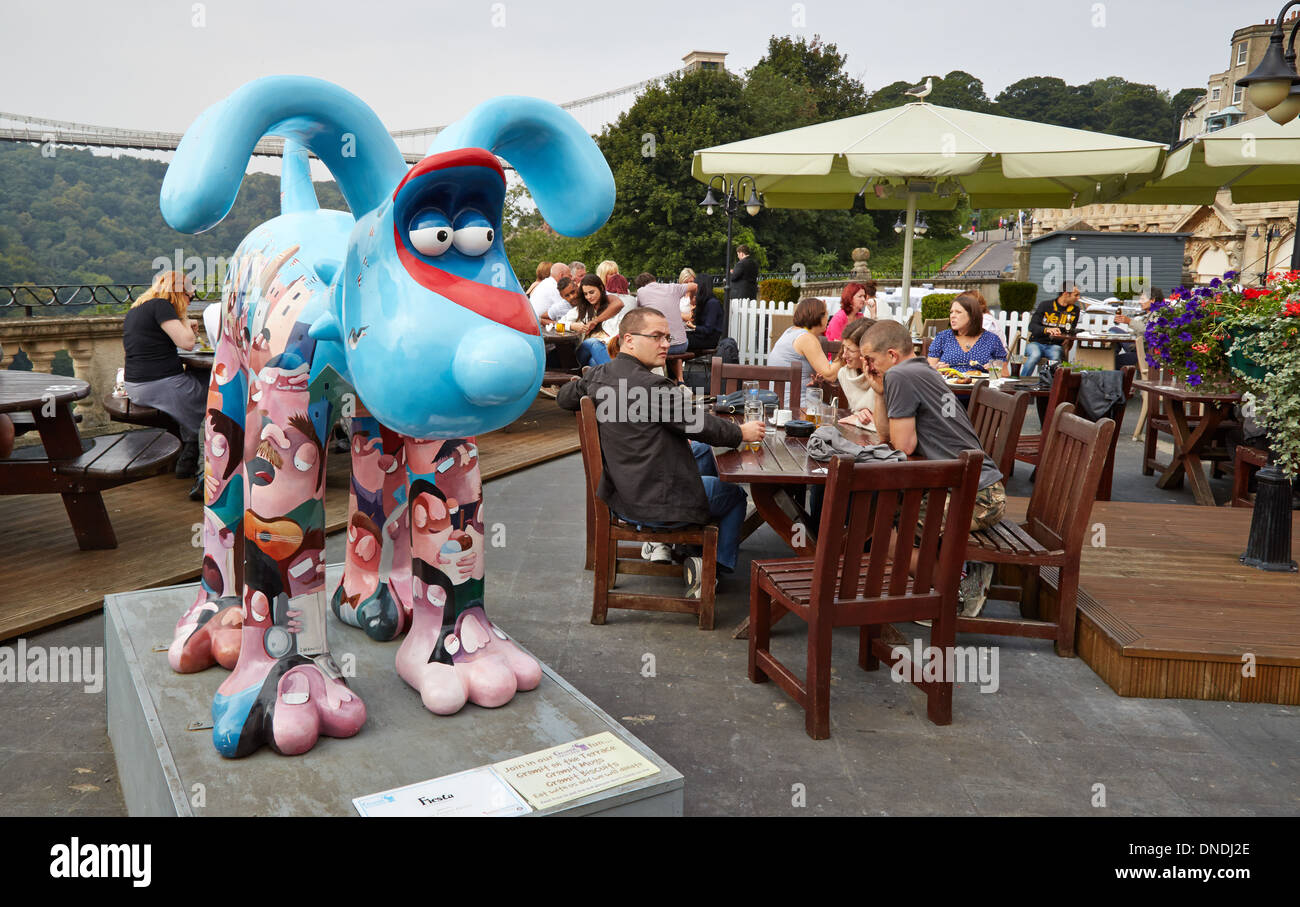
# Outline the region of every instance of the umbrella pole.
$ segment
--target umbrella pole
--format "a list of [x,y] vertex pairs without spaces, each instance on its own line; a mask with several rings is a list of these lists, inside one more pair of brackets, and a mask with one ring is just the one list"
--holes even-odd
[[[917,197],[916,193],[909,191],[907,197],[906,222],[904,233],[904,245],[902,285],[901,291],[903,311],[910,306],[910,291],[914,229],[917,206]],[[918,325],[923,327],[923,320],[919,318],[920,312],[913,316],[914,328]]]

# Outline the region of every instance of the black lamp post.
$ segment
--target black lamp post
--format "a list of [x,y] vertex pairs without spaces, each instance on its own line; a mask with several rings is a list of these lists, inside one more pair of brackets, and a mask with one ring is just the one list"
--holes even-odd
[[[756,215],[763,206],[756,192],[756,180],[751,176],[742,176],[730,182],[725,176],[719,175],[711,178],[707,186],[706,196],[699,206],[705,209],[706,215],[712,215],[714,207],[721,207],[727,218],[727,238],[724,276],[726,291],[726,300],[724,306],[724,325],[728,323],[731,288],[730,276],[731,272],[732,234],[733,219],[742,207],[752,216]],[[746,181],[748,181],[750,192],[744,203],[740,201]],[[723,197],[720,202],[713,193],[715,182],[720,183],[718,187]]]
[[[1272,224],[1267,224],[1265,237],[1266,241],[1266,250],[1263,262],[1263,268],[1260,274],[1260,285],[1265,286],[1270,266],[1269,262],[1271,253],[1271,242],[1276,239],[1280,239],[1282,234],[1280,228]],[[1259,228],[1256,227],[1251,238],[1260,238]]]
[[[1240,558],[1242,563],[1267,571],[1296,572],[1297,564],[1291,557],[1291,478],[1274,464],[1270,456],[1270,463],[1257,472],[1257,490],[1247,548]],[[1288,0],[1278,14],[1264,58],[1254,70],[1235,84],[1246,89],[1247,98],[1281,126],[1300,116],[1300,78],[1295,69],[1296,54],[1294,47],[1300,20],[1291,29],[1287,51],[1283,52],[1283,23],[1288,10],[1300,4],[1300,0]],[[1293,243],[1291,269],[1300,268],[1300,241]],[[1274,237],[1271,224],[1266,241],[1265,273],[1268,269],[1268,245]]]

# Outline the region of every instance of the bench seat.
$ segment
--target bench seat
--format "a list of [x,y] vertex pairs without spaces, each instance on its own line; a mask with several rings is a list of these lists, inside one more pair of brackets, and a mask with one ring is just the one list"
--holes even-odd
[[105,409],[112,421],[163,428],[179,438],[179,427],[174,418],[158,409],[133,402],[127,396],[115,396],[111,393],[104,396],[102,400]]

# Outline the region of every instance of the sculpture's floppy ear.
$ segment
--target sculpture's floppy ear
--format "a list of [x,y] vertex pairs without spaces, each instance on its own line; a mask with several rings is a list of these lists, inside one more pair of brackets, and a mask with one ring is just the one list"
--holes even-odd
[[215,226],[231,210],[255,145],[264,135],[276,135],[295,140],[321,158],[334,176],[355,217],[375,209],[390,194],[408,169],[399,150],[373,111],[356,96],[329,82],[302,76],[270,76],[248,83],[203,112],[186,132],[167,171],[161,191],[160,206],[165,220],[179,232],[198,233]]
[[524,96],[503,96],[484,102],[459,121],[438,133],[429,154],[469,147],[483,148],[507,160],[519,173],[547,222],[560,234],[582,237],[596,231],[611,215],[616,194],[613,174],[596,144],[573,117],[553,103]]

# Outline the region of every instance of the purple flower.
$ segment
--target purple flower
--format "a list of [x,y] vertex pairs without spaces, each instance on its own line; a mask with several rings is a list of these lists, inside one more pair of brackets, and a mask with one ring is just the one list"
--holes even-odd
[[1215,278],[1210,281],[1209,286],[1212,287],[1219,287],[1222,282],[1219,278]]
[[1239,272],[1234,270],[1230,270],[1223,273],[1224,280],[1232,280],[1237,276]]
[[1179,334],[1179,340],[1189,343],[1193,341],[1193,336],[1188,332],[1184,331]]
[[1186,384],[1190,386],[1199,386],[1202,382],[1202,376],[1195,374],[1193,374],[1186,377]]

